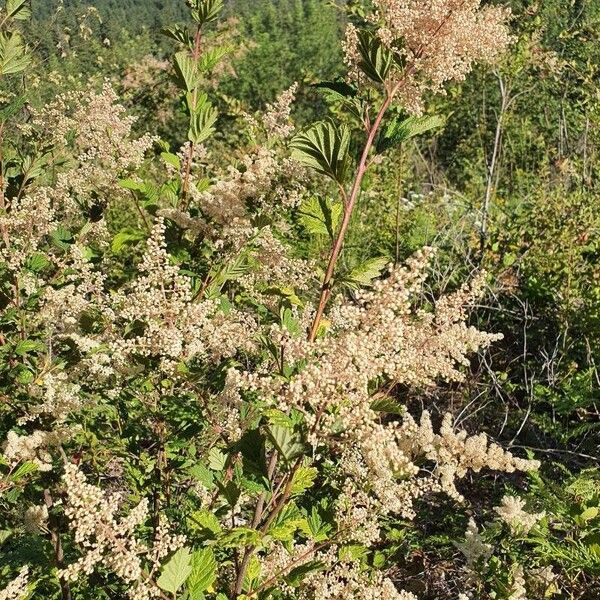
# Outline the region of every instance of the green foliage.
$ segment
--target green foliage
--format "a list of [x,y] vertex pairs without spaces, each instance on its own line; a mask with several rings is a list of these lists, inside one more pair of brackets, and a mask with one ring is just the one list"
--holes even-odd
[[387,50],[380,40],[369,32],[364,30],[359,33],[358,42],[358,49],[362,59],[359,65],[363,72],[371,79],[377,83],[385,83],[393,62],[393,56],[391,52]]
[[312,168],[319,173],[325,175],[340,184],[344,183],[345,175],[349,165],[349,157],[348,152],[350,141],[350,130],[344,125],[338,125],[329,119],[314,124],[295,136],[291,143],[294,158]]
[[165,565],[162,570],[161,574],[157,581],[158,585],[165,591],[175,595],[183,585],[193,572],[192,560],[192,556],[188,548],[182,548],[177,551]]
[[400,117],[395,118],[390,122],[377,143],[377,151],[382,152],[390,148],[403,143],[415,137],[442,127],[446,123],[444,118],[435,116],[412,116],[404,118]]
[[[156,290],[156,298],[186,296],[189,313],[202,321],[197,305],[215,313],[206,328],[227,328],[231,314],[252,315],[220,343],[191,358],[158,357],[141,348],[101,384],[83,375],[74,382],[84,405],[70,408],[64,418],[70,438],[13,465],[0,452],[0,589],[27,563],[36,579],[28,593],[51,600],[68,597],[57,576],[58,559],[72,565],[82,554],[64,513],[69,491],[60,480],[65,461],[77,465],[124,515],[142,499],[150,499],[151,515],[130,534],[151,547],[164,516],[187,541],[143,567],[164,593],[181,600],[292,599],[308,576],[332,566],[293,553],[316,545],[336,563],[355,565],[368,582],[380,575],[413,585],[423,600],[437,600],[468,588],[478,598],[509,599],[519,563],[530,573],[552,566],[558,579],[529,591],[532,598],[591,599],[600,596],[600,494],[597,468],[600,328],[597,74],[598,8],[591,2],[513,2],[516,44],[493,77],[487,69],[450,88],[446,98],[426,102],[426,115],[388,112],[368,157],[354,213],[332,281],[322,285],[329,252],[348,208],[345,192],[352,183],[355,151],[381,105],[391,75],[404,61],[364,27],[365,2],[348,2],[351,19],[359,25],[360,69],[376,85],[366,88],[335,79],[341,70],[339,4],[316,0],[192,0],[187,13],[183,2],[128,0],[65,1],[62,13],[48,1],[7,0],[0,14],[0,247],[0,437],[53,427],[50,417],[32,414],[44,398],[69,406],[70,396],[53,396],[43,387],[82,366],[104,373],[107,347],[87,348],[87,336],[111,329],[119,341],[110,352],[160,331],[175,332],[186,315],[173,311],[144,320],[134,304],[125,322],[111,323],[115,307],[96,307],[55,323],[42,322],[43,312],[101,292],[127,305],[146,266],[162,253],[181,278],[170,288]],[[381,534],[373,546],[345,542],[340,509],[347,474],[339,468],[344,434],[336,408],[284,411],[273,400],[342,326],[336,312],[321,321],[316,346],[305,353],[306,326],[322,291],[337,296],[336,309],[376,288],[391,263],[398,263],[427,244],[438,248],[431,278],[415,302],[417,319],[383,311],[381,318],[406,319],[407,330],[428,317],[439,291],[458,288],[473,270],[487,269],[492,293],[472,311],[471,324],[505,335],[484,354],[461,367],[466,384],[410,389],[385,376],[367,382],[374,419],[384,430],[425,407],[435,415],[450,410],[469,428],[487,431],[508,447],[531,449],[556,460],[526,482],[512,476],[510,494],[524,496],[528,510],[546,514],[529,533],[514,533],[492,511],[505,489],[482,471],[459,487],[493,555],[467,570],[456,546],[464,540],[465,512],[431,494],[418,501],[416,522],[390,515],[380,520]],[[63,174],[89,165],[75,149],[75,130],[57,137],[53,122],[44,130],[37,113],[59,90],[93,89],[105,76],[111,78],[139,120],[137,129],[161,134],[152,156],[135,170],[121,164],[113,147],[104,173],[113,185],[94,187],[93,205]],[[8,267],[4,223],[25,198],[35,197],[40,214],[18,226],[23,239],[40,224],[48,195],[61,207],[55,217],[61,222],[23,250],[17,271]],[[259,113],[250,127],[241,117],[266,104],[293,81],[301,82],[296,110],[301,122],[312,121],[289,139],[263,132]],[[130,586],[102,563],[93,575],[71,586],[72,598],[125,598]],[[205,199],[221,188],[242,208],[224,218]],[[281,167],[291,157],[310,173],[291,202],[292,175]],[[315,424],[323,415],[330,421],[329,452],[315,451]],[[164,221],[164,243],[150,259],[143,253],[157,219]],[[296,561],[281,572],[263,569],[274,546]],[[41,529],[24,527],[25,509],[49,507],[49,517]],[[173,72],[137,70],[149,56],[160,64],[169,55]],[[244,391],[229,390],[231,372],[253,372]],[[482,201],[489,187],[491,199],[487,234],[481,239]],[[276,259],[284,247],[290,251],[286,283],[281,283]],[[501,136],[496,169],[489,171],[497,123]],[[234,225],[246,217],[238,239],[216,234]],[[439,468],[427,456],[415,460],[423,475]],[[392,479],[409,482],[390,450]],[[94,276],[78,297],[82,263]],[[89,4],[97,6],[102,19],[82,20]],[[240,19],[229,31],[217,21],[221,14]],[[368,482],[359,491],[371,499],[376,482]],[[313,269],[309,277],[296,267],[302,258]],[[339,405],[352,411],[353,391]],[[237,594],[231,574],[244,574]],[[255,322],[265,335],[250,340]],[[283,169],[261,188],[261,177]],[[73,202],[60,206],[57,189]],[[502,113],[502,94],[513,100]],[[203,331],[190,344],[204,345]],[[140,71],[142,84],[129,87]],[[340,385],[334,373],[326,386]]]

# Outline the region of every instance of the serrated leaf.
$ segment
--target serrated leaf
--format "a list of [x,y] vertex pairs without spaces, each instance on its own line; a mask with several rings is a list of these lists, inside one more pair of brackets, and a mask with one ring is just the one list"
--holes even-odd
[[190,127],[188,133],[189,140],[195,144],[199,144],[204,141],[213,134],[215,130],[214,126],[218,116],[218,112],[208,100],[206,95],[202,93],[194,105],[191,98],[188,103],[191,113]]
[[22,385],[26,385],[30,383],[34,380],[34,375],[31,371],[24,367],[22,367],[18,372],[16,379],[17,383]]
[[163,590],[172,594],[176,594],[186,581],[192,571],[192,556],[189,549],[184,547],[177,550],[170,560],[165,564],[157,581],[158,586]]
[[44,343],[38,340],[26,339],[18,342],[15,348],[15,354],[19,356],[24,356],[29,353],[37,351],[44,351],[45,347]]
[[200,25],[204,25],[217,19],[223,7],[223,0],[192,0],[192,7],[193,5],[192,15],[193,19]]
[[172,27],[166,27],[161,30],[161,33],[166,36],[187,46],[191,46],[191,40],[188,32],[184,30],[180,27],[176,25]]
[[146,237],[144,233],[140,232],[130,231],[121,231],[115,235],[111,243],[111,249],[114,254],[118,254],[127,246],[133,244],[142,240]]
[[10,19],[21,20],[28,20],[31,16],[30,0],[6,0],[5,13],[6,11],[6,18]]
[[220,46],[218,47],[209,49],[202,54],[199,63],[200,70],[204,72],[210,71],[228,54],[232,52],[233,48],[232,46]]
[[353,87],[342,81],[325,81],[313,86],[321,91],[329,103],[341,102],[346,110],[355,117],[362,124],[366,105],[365,101],[358,96],[358,91]]
[[327,176],[339,183],[343,183],[349,160],[348,152],[350,140],[350,129],[345,125],[337,125],[332,120],[328,119],[316,123],[296,135],[291,141],[292,157],[298,161],[312,168],[319,173]]
[[396,414],[400,415],[405,413],[405,408],[403,404],[392,398],[386,396],[381,398],[377,399],[372,402],[370,407],[372,411],[379,412],[383,412],[392,414]]
[[201,593],[210,589],[217,579],[217,563],[215,559],[213,550],[210,548],[204,548],[195,552],[192,557],[192,570],[187,581],[187,585],[191,599],[200,598]]
[[188,469],[189,474],[195,479],[201,483],[208,489],[210,490],[214,488],[214,478],[213,474],[207,467],[200,463],[194,465]]
[[316,506],[312,506],[310,514],[307,518],[308,525],[310,529],[311,537],[318,542],[327,540],[332,529],[332,525],[324,520]]
[[244,576],[243,589],[246,591],[250,592],[255,586],[261,574],[261,563],[257,556],[254,554],[249,562],[245,577]]
[[180,158],[176,155],[169,152],[162,152],[161,157],[165,162],[173,167],[179,172],[181,168],[181,163]]
[[371,259],[360,265],[352,270],[347,278],[350,286],[356,288],[370,285],[374,279],[379,278],[390,261],[389,257],[379,257]]
[[235,507],[240,497],[242,491],[239,485],[234,480],[230,480],[224,483],[220,481],[217,481],[216,484],[224,499],[228,502],[231,507]]
[[217,535],[222,534],[222,527],[217,517],[211,512],[207,510],[200,510],[193,512],[189,519],[191,527],[206,530],[212,534]]
[[325,92],[325,93],[333,95],[343,99],[356,97],[357,93],[357,89],[343,81],[325,81],[314,85],[314,87]]
[[227,459],[227,455],[218,448],[214,447],[209,450],[208,456],[208,465],[211,470],[216,471],[221,471],[224,469]]
[[231,530],[224,535],[219,540],[219,544],[223,547],[243,547],[249,545],[257,545],[261,539],[261,534],[257,530],[246,527],[239,527]]
[[294,431],[287,427],[276,425],[272,425],[267,428],[268,436],[275,447],[283,458],[289,462],[301,455],[305,450],[305,445]]
[[229,281],[233,281],[241,277],[251,271],[252,267],[252,263],[250,255],[248,251],[243,251],[233,260],[224,265],[220,265],[212,270],[210,276],[211,283],[207,290],[206,297],[214,297],[219,294],[224,284]]
[[358,561],[365,557],[368,551],[368,550],[365,546],[358,544],[348,544],[340,548],[338,553],[340,560],[345,561]]
[[290,428],[293,428],[294,423],[290,416],[283,412],[277,409],[267,409],[264,414],[272,424]]
[[305,579],[307,574],[325,569],[325,565],[318,561],[311,561],[293,569],[286,575],[285,580],[287,584],[293,587],[298,587]]
[[19,73],[27,69],[31,62],[31,58],[24,45],[21,35],[17,32],[11,32],[9,33],[0,33],[0,74],[1,76]]
[[300,518],[296,518],[294,519],[288,519],[276,524],[269,529],[267,533],[273,539],[284,542],[289,542],[293,540],[297,531],[299,530],[303,531],[307,528],[306,519]]
[[47,257],[43,254],[39,253],[35,253],[28,259],[27,264],[27,268],[31,271],[35,273],[40,273],[51,264]]
[[406,118],[398,117],[392,120],[387,126],[382,136],[378,139],[377,146],[377,152],[380,153],[394,146],[402,143],[422,134],[445,125],[445,119],[437,114],[430,116],[411,116]]
[[143,182],[139,182],[131,179],[123,179],[118,182],[120,187],[126,189],[134,191],[144,191],[146,186]]
[[73,236],[71,232],[67,229],[61,226],[60,226],[50,234],[52,242],[59,248],[63,250],[68,250],[73,240]]
[[582,512],[579,517],[580,518],[582,522],[586,522],[590,520],[595,519],[600,513],[600,509],[597,507],[589,507]]
[[200,80],[197,63],[194,60],[188,51],[182,51],[175,54],[174,59],[174,64],[178,85],[187,91],[190,92],[197,88]]
[[303,201],[298,210],[299,222],[307,231],[313,235],[328,235],[332,240],[337,230],[343,213],[343,207],[341,203],[337,202],[333,202],[330,198],[313,196]]
[[369,78],[378,83],[384,83],[386,80],[393,62],[393,54],[384,46],[379,38],[368,31],[363,30],[358,33],[358,49],[361,56],[359,67]]
[[17,468],[9,477],[10,480],[15,483],[27,476],[39,470],[36,464],[29,462],[22,462]]
[[296,470],[292,479],[291,492],[292,495],[297,495],[302,493],[313,486],[318,473],[317,469],[313,467],[308,467],[302,466]]
[[280,311],[280,318],[281,324],[288,332],[294,336],[299,335],[302,331],[302,329],[299,321],[295,318],[291,309],[287,307],[283,307]]

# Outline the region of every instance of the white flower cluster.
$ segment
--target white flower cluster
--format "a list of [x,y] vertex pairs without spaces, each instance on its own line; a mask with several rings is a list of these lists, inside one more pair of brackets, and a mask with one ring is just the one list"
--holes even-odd
[[[374,0],[375,12],[368,17],[375,27],[377,36],[383,44],[404,60],[405,69],[394,76],[402,82],[399,92],[400,101],[410,112],[419,113],[423,110],[423,94],[427,91],[442,93],[444,83],[453,80],[463,80],[475,62],[493,62],[505,51],[510,41],[510,37],[506,23],[510,15],[508,9],[492,6],[481,7],[481,0],[378,0]],[[359,68],[360,60],[357,31],[351,24],[347,31],[344,47],[346,60],[352,77],[360,79],[362,75]]]
[[495,508],[495,510],[501,520],[508,525],[512,532],[527,534],[535,525],[535,524],[545,516],[545,512],[537,513],[529,513],[523,509],[525,505],[525,501],[518,497],[505,495],[502,500],[501,505]]
[[25,566],[20,569],[19,575],[9,583],[9,585],[2,590],[0,590],[0,600],[23,600],[29,596],[29,566]]
[[10,467],[14,467],[21,462],[28,462],[36,465],[39,471],[48,471],[52,470],[52,457],[49,451],[50,448],[60,445],[64,440],[66,436],[65,430],[58,429],[54,431],[45,431],[37,430],[29,435],[20,435],[13,431],[8,432],[6,441],[3,448],[3,457]]
[[110,348],[113,361],[122,366],[127,366],[131,355],[160,357],[162,369],[172,375],[178,362],[196,358],[217,360],[232,356],[241,350],[251,351],[254,347],[251,333],[256,327],[252,318],[232,308],[228,313],[222,312],[214,300],[196,299],[190,278],[182,274],[180,268],[172,263],[166,250],[164,221],[159,218],[154,226],[139,268],[140,275],[123,289],[112,295],[110,300],[115,324],[120,324],[119,332],[125,324],[137,322],[141,324],[142,332],[125,337],[108,333],[105,341]]
[[308,575],[299,596],[300,600],[345,600],[351,598],[355,600],[418,600],[412,593],[398,590],[390,579],[385,577],[380,573],[370,574],[362,569],[359,561],[341,561],[333,556],[333,551],[318,554],[318,559],[326,563],[328,569]]
[[84,556],[61,571],[60,576],[68,581],[75,581],[83,575],[89,575],[101,564],[127,583],[132,584],[128,594],[132,600],[142,600],[159,596],[159,592],[146,570],[143,561],[145,556],[156,568],[159,561],[170,552],[182,546],[186,542],[184,537],[171,535],[165,523],[161,523],[154,548],[150,548],[135,537],[135,530],[148,519],[148,502],[145,498],[123,518],[117,517],[124,498],[119,494],[105,495],[101,489],[88,483],[85,476],[75,464],[65,464],[63,480],[66,489],[67,501],[65,512],[70,521],[75,541],[85,552]]
[[514,565],[512,572],[512,583],[507,600],[527,600],[527,592],[524,571],[522,565]]
[[[311,345],[279,329],[273,330],[271,338],[281,344],[282,354],[299,372],[286,381],[270,373],[230,371],[226,388],[227,398],[235,397],[235,391],[252,390],[267,404],[285,412],[302,410],[311,430],[310,440],[317,455],[331,453],[335,456],[341,492],[334,503],[339,540],[371,546],[379,540],[379,520],[391,513],[414,519],[414,501],[428,493],[443,491],[458,502],[463,500],[455,484],[468,473],[488,469],[507,472],[535,469],[539,463],[516,457],[490,441],[485,434],[471,436],[465,431],[455,431],[451,414],[445,415],[437,434],[428,411],[424,411],[418,422],[406,412],[394,421],[383,422],[372,404],[377,399],[386,399],[386,391],[398,384],[423,387],[431,385],[438,377],[453,382],[464,378],[459,366],[466,363],[466,354],[490,344],[497,336],[480,332],[466,324],[466,309],[481,292],[482,279],[438,301],[432,313],[412,308],[425,280],[430,251],[425,251],[410,261],[407,267],[395,270],[388,278],[376,283],[371,291],[360,293],[357,302],[341,301],[331,310],[329,331]],[[313,579],[320,586],[314,598],[354,597],[354,587],[362,589],[360,597],[371,598],[368,583],[349,578],[334,567]],[[468,533],[465,551],[471,560],[486,554],[489,548],[480,540],[474,521]]]
[[294,126],[290,120],[291,107],[295,100],[298,89],[298,83],[294,83],[291,87],[278,96],[275,102],[266,106],[262,119],[263,124],[269,136],[274,136],[282,138],[288,138],[294,130]]
[[491,545],[483,541],[475,521],[473,518],[470,517],[465,535],[465,541],[455,544],[464,556],[466,560],[467,566],[471,568],[481,559],[485,561],[492,555],[493,550]]
[[25,513],[24,520],[25,528],[32,533],[48,533],[48,524],[49,515],[47,506],[44,504],[42,505],[29,507]]

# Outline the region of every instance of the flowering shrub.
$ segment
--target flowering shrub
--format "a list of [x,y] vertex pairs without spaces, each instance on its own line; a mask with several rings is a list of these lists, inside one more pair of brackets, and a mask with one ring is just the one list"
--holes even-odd
[[[218,128],[218,112],[202,86],[224,51],[202,45],[205,28],[219,16],[220,0],[189,0],[195,31],[173,28],[166,32],[180,46],[172,62],[189,125],[186,143],[174,151],[153,135],[133,136],[132,125],[111,86],[62,95],[16,127],[14,139],[4,139],[0,213],[1,302],[0,343],[4,443],[1,456],[2,539],[11,563],[3,570],[1,598],[182,598],[414,599],[389,566],[374,559],[387,518],[418,519],[420,504],[441,495],[457,506],[464,502],[460,480],[486,469],[509,473],[537,469],[538,462],[515,456],[486,437],[455,428],[450,413],[438,424],[426,409],[416,416],[407,411],[402,394],[444,382],[461,382],[470,355],[498,338],[468,325],[468,309],[483,290],[483,274],[435,302],[426,302],[424,287],[433,250],[425,248],[401,267],[372,260],[344,275],[338,263],[366,171],[388,148],[434,126],[422,115],[424,94],[441,92],[444,82],[465,77],[474,62],[494,60],[507,46],[506,10],[480,7],[477,0],[378,0],[367,18],[349,26],[345,49],[350,72],[349,82],[328,82],[321,87],[347,116],[295,131],[289,115],[297,86],[286,91],[260,115],[245,115],[248,149],[232,149],[228,161],[213,158],[208,141]],[[530,531],[542,515],[526,513],[518,500],[506,499],[497,514],[513,530]],[[28,9],[24,0],[8,0],[2,16],[4,55]],[[293,241],[297,231],[332,239],[329,257],[303,256]],[[473,520],[462,548],[468,567],[490,553]],[[510,599],[523,598],[526,582],[522,567],[514,566]],[[27,69],[26,48],[19,42],[22,59],[2,73],[9,77]],[[2,129],[20,110],[18,98],[1,113]]]

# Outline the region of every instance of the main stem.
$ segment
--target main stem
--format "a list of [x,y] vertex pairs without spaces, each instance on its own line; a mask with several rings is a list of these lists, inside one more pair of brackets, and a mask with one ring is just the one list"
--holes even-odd
[[[187,200],[189,192],[190,184],[192,163],[195,149],[195,144],[191,141],[190,142],[184,166],[184,175],[182,187],[182,205],[185,210],[187,207]],[[196,32],[194,44],[193,55],[194,62],[196,65],[200,57],[202,37],[201,30],[201,25],[198,25]],[[190,107],[190,114],[195,110],[198,97],[198,90],[196,86],[192,94],[192,107]]]
[[[356,204],[363,180],[368,167],[368,157],[385,114],[390,106],[395,95],[400,88],[403,78],[388,93],[385,100],[368,132],[368,136],[361,157],[351,191],[350,196],[344,198],[344,213],[342,222],[331,251],[327,269],[321,288],[321,294],[318,308],[309,335],[309,341],[314,341],[331,292],[331,285],[336,265],[342,250],[345,236],[349,226],[353,210]],[[259,531],[265,533],[281,511],[289,499],[291,494],[293,476],[303,462],[298,458],[288,477],[282,494]],[[234,599],[241,593],[244,579],[251,556],[254,552],[255,548],[251,546],[246,548],[237,576],[233,591]],[[261,495],[257,504],[252,524],[253,527],[258,527],[262,517],[265,497]],[[270,476],[274,474],[276,458],[269,466]]]
[[367,140],[364,147],[350,194],[345,202],[342,222],[332,247],[326,272],[322,283],[319,303],[309,335],[309,341],[313,342],[316,338],[325,309],[331,294],[331,287],[336,265],[341,253],[346,235],[368,165],[368,158],[385,114],[389,108],[394,97],[401,85],[402,79],[388,92],[385,100],[369,130]]

